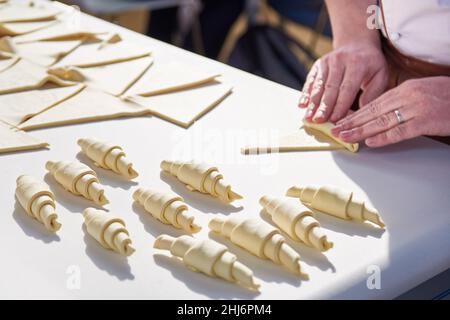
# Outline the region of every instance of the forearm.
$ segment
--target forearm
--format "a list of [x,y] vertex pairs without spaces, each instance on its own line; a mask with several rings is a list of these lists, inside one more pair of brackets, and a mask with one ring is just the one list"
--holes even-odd
[[348,43],[358,41],[356,42],[366,41],[378,47],[380,46],[380,36],[378,30],[370,30],[367,25],[368,15],[367,10],[370,5],[377,5],[377,0],[326,0],[326,2],[331,22],[333,34],[333,44],[335,48],[339,47]]

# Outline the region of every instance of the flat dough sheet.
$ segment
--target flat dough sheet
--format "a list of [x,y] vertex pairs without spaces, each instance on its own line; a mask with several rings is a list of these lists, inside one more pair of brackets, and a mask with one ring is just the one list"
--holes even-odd
[[10,22],[0,23],[0,36],[13,36],[20,35],[32,32],[48,27],[57,22],[56,20],[50,20],[48,21],[25,22]]
[[144,75],[129,91],[126,95],[132,95],[149,96],[183,90],[200,86],[214,81],[221,74],[202,70],[195,68],[193,68],[188,65],[177,62],[171,62],[169,63],[157,63],[150,69]]
[[82,44],[82,40],[52,41],[41,41],[25,43],[15,43],[14,38],[4,37],[0,40],[0,50],[12,53],[17,55],[39,65],[47,67],[52,65]]
[[147,108],[154,115],[178,125],[186,128],[193,124],[198,119],[217,105],[229,95],[232,91],[232,87],[223,83],[217,82],[212,84],[202,86],[186,90],[153,96],[143,97],[138,95],[127,97],[127,99]]
[[0,73],[0,94],[12,93],[22,91],[30,90],[38,88],[49,82],[54,83],[60,86],[65,86],[74,85],[73,82],[64,81],[55,76],[47,74],[46,69],[38,66],[24,59],[20,59],[19,61],[7,69]]
[[[12,56],[8,54],[4,54],[0,52],[0,73],[6,70],[11,67],[20,60],[20,58],[15,56]],[[1,78],[1,74],[0,76]]]
[[59,9],[50,6],[46,6],[36,5],[32,6],[25,4],[9,3],[0,6],[0,23],[9,22],[15,22],[36,21],[49,20],[53,19],[60,13]]
[[0,95],[0,119],[14,126],[17,126],[38,114],[43,112],[67,99],[71,97],[83,89],[84,85],[80,84],[66,87],[56,87],[53,85],[48,84],[38,89],[8,94]]
[[102,44],[101,42],[83,44],[55,65],[55,67],[65,67],[69,66],[82,67],[92,67],[127,61],[152,55],[151,51],[147,48],[142,47],[126,41],[121,41],[116,43],[112,43],[100,48]]
[[125,101],[106,93],[92,88],[86,87],[77,94],[61,103],[21,124],[18,127],[24,130],[29,130],[48,127],[87,122],[97,121],[122,117],[148,115],[149,111],[147,109],[132,103]]
[[50,145],[46,142],[42,141],[24,132],[5,122],[0,120],[0,153],[4,153],[9,152],[36,149],[45,148]]
[[152,57],[147,56],[147,57],[140,58],[122,62],[98,66],[82,68],[76,67],[51,68],[48,72],[65,80],[76,81],[80,81],[94,88],[99,89],[116,96],[120,96],[141,77],[152,64],[154,62]]
[[37,31],[21,35],[14,37],[14,41],[16,44],[33,42],[40,41],[63,40],[78,40],[95,39],[97,35],[105,33],[101,31],[97,31],[85,28],[75,28],[64,22],[62,21],[57,23],[46,28],[37,30]]
[[293,133],[280,137],[279,142],[272,145],[248,146],[241,149],[241,154],[260,154],[269,153],[286,152],[309,151],[332,150],[345,149],[345,147],[336,142],[322,133],[312,129],[302,127],[301,129]]

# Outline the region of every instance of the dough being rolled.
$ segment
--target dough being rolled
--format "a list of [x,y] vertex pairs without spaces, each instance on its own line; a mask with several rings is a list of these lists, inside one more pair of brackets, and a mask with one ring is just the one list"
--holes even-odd
[[54,195],[50,190],[47,184],[29,175],[20,175],[16,181],[17,186],[16,189],[15,194],[19,202],[25,210],[28,215],[40,222],[50,231],[55,232],[60,229],[61,225],[57,220],[57,215],[54,208],[56,208]]
[[175,228],[182,229],[190,233],[197,233],[202,228],[194,222],[194,216],[188,214],[188,208],[183,198],[171,193],[164,193],[151,189],[138,188],[133,194],[133,199],[145,208],[153,217],[166,224],[174,226]]
[[156,248],[170,251],[172,255],[181,258],[186,266],[195,271],[203,273],[209,276],[221,278],[228,281],[237,283],[243,286],[254,290],[258,290],[259,286],[255,281],[252,271],[247,267],[238,261],[236,256],[229,251],[227,247],[210,239],[204,240],[200,240],[186,235],[175,238],[168,235],[161,235],[155,240],[154,247]]
[[318,221],[314,218],[313,213],[299,202],[292,199],[269,197],[271,196],[263,196],[259,202],[271,217],[273,221],[278,227],[289,235],[293,239],[304,243],[321,251],[326,251],[333,247],[333,243],[328,240],[321,227]]
[[95,165],[104,169],[111,170],[118,174],[119,174],[128,179],[136,178],[138,174],[134,169],[132,163],[127,158],[121,147],[116,145],[90,138],[78,139],[78,144],[85,155],[94,161]]
[[219,172],[217,167],[212,167],[208,165],[200,163],[192,162],[168,161],[165,160],[161,162],[161,169],[164,171],[169,173],[185,184],[190,191],[198,191],[202,193],[209,194],[227,203],[233,202],[235,200],[242,199],[242,196],[231,190],[231,186],[223,181],[223,176]]
[[309,186],[301,187],[293,186],[287,192],[287,196],[299,198],[302,203],[309,207],[319,211],[325,213],[344,219],[353,219],[359,221],[369,221],[383,228],[386,227],[384,223],[376,209],[368,205],[365,201],[361,200],[354,196],[353,192],[346,191],[332,186]]
[[48,161],[46,164],[46,168],[63,187],[70,192],[76,195],[80,195],[89,200],[91,200],[100,205],[106,204],[109,202],[104,194],[104,190],[99,181],[95,172],[85,164],[76,161],[72,162],[68,161],[57,161],[59,162]]
[[129,233],[127,229],[124,221],[120,218],[103,211],[92,208],[88,208],[83,211],[84,223],[86,226],[87,232],[101,244],[104,248],[112,250],[124,256],[129,256],[136,250],[131,246],[132,242],[129,237]]
[[359,144],[357,143],[347,143],[341,140],[334,136],[331,132],[331,130],[334,126],[333,124],[328,122],[319,124],[306,121],[304,121],[304,125],[306,128],[310,128],[316,130],[325,134],[325,135],[333,140],[343,146],[348,150],[352,152],[357,152],[359,148]]
[[262,259],[268,259],[287,268],[291,272],[298,274],[307,279],[309,278],[307,274],[303,273],[299,254],[285,242],[285,239],[276,228],[258,219],[234,217],[229,218],[215,217],[209,221],[209,229],[220,234],[225,237],[229,238],[233,243],[243,248]]

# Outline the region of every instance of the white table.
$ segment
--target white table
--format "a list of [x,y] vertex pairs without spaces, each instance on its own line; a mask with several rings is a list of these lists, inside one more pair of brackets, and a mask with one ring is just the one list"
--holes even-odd
[[[295,130],[302,115],[297,106],[298,92],[282,86],[88,16],[82,16],[83,22],[94,28],[100,26],[119,31],[127,38],[154,49],[156,62],[178,60],[200,67],[220,71],[226,80],[234,85],[234,93],[216,108],[187,130],[153,117],[130,118],[32,131],[34,135],[51,143],[51,150],[0,155],[0,174],[2,181],[0,196],[0,238],[2,257],[0,267],[0,298],[111,298],[162,299],[230,298],[302,299],[309,298],[393,298],[448,268],[450,263],[450,147],[422,138],[378,150],[362,149],[357,155],[339,151],[243,156],[239,151],[243,138],[257,134],[262,139],[277,131],[281,133]],[[260,216],[259,197],[265,194],[282,195],[289,186],[296,184],[333,184],[350,189],[367,198],[379,209],[388,227],[386,232],[370,227],[325,216],[318,217],[336,246],[324,255],[298,244],[293,244],[308,265],[311,281],[302,281],[270,262],[260,260],[222,239],[210,236],[227,244],[243,263],[251,267],[262,285],[259,295],[223,281],[192,272],[165,253],[152,248],[153,240],[162,233],[177,235],[183,234],[153,219],[139,207],[132,204],[131,195],[137,184],[126,182],[103,170],[97,170],[112,203],[107,208],[125,218],[137,251],[127,260],[104,249],[83,231],[81,211],[91,203],[65,192],[51,177],[45,177],[57,197],[59,219],[63,226],[57,236],[48,234],[41,225],[27,217],[14,198],[15,178],[24,173],[41,177],[45,175],[44,164],[48,160],[83,158],[75,141],[84,136],[112,140],[123,146],[141,174],[137,180],[138,185],[172,189],[183,195],[204,228],[198,237],[208,237],[206,225],[210,218],[221,213],[254,216]],[[237,208],[223,205],[204,195],[191,193],[174,180],[160,175],[159,164],[162,159],[192,157],[218,164],[227,179],[245,198]],[[381,289],[367,289],[366,281],[374,265],[381,269]]]

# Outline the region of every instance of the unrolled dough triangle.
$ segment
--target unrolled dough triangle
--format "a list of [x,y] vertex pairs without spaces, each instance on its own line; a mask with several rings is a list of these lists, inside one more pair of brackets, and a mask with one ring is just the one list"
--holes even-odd
[[13,3],[8,3],[0,6],[0,23],[7,22],[16,22],[35,21],[50,20],[55,18],[60,12],[58,9],[50,6],[42,6]]
[[44,148],[48,147],[48,143],[40,140],[18,129],[5,122],[0,120],[0,153],[3,153],[16,151],[36,149]]
[[7,69],[0,73],[0,94],[19,92],[38,88],[49,82],[54,83],[60,86],[65,86],[74,85],[73,82],[64,81],[55,76],[47,74],[46,69],[38,66],[24,59],[20,59],[19,61]]
[[142,47],[126,41],[120,41],[120,42],[109,44],[99,50],[99,43],[93,43],[85,44],[79,47],[54,66],[58,67],[72,66],[81,67],[91,67],[126,61],[144,57],[150,55],[151,51],[147,48]]
[[153,61],[152,57],[147,56],[142,58],[116,63],[106,65],[83,68],[75,67],[66,67],[50,69],[48,72],[62,78],[62,79],[74,81],[81,81],[90,86],[104,91],[116,96],[120,96],[141,77],[144,72],[152,65]]
[[0,40],[0,50],[13,53],[32,62],[46,67],[50,66],[82,44],[82,40],[52,41],[40,41],[25,43],[15,43],[14,38],[4,37]]
[[212,82],[221,74],[202,70],[195,68],[193,68],[188,65],[177,62],[173,62],[169,63],[157,63],[150,69],[143,76],[130,90],[126,95],[132,95],[149,96],[188,89],[208,83]]
[[120,99],[104,92],[88,87],[86,87],[76,95],[68,99],[46,111],[33,117],[19,126],[22,130],[29,130],[47,127],[71,124],[95,121],[110,119],[128,116],[137,116],[149,114],[148,110],[140,106]]
[[85,85],[79,84],[74,86],[62,87],[56,87],[53,85],[46,85],[39,89],[26,91],[15,93],[0,95],[0,119],[4,120],[12,125],[16,126],[38,114],[43,112],[52,107],[78,93]]
[[11,67],[16,63],[18,62],[20,58],[9,54],[5,54],[1,52],[0,53],[0,73],[6,70]]
[[137,95],[128,97],[127,99],[145,107],[154,115],[181,126],[187,128],[203,115],[213,108],[228,96],[232,91],[232,87],[228,85],[217,82],[216,83],[202,86],[196,88],[148,97],[144,97]]
[[20,35],[32,32],[48,27],[57,22],[56,20],[49,20],[47,21],[24,22],[10,22],[0,23],[0,36],[13,36]]

